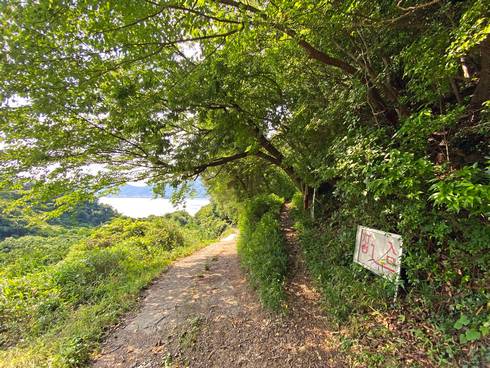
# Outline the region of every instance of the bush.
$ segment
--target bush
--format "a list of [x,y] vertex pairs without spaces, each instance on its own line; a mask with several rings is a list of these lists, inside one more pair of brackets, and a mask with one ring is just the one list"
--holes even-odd
[[29,274],[33,272],[38,272],[50,265],[58,262],[64,258],[72,246],[81,240],[84,236],[83,232],[70,231],[62,234],[50,237],[34,236],[26,236],[18,238],[8,238],[0,242],[0,274],[4,277],[18,277]]
[[88,361],[90,353],[96,346],[106,328],[117,321],[118,317],[136,303],[138,292],[151,282],[172,260],[190,253],[203,244],[194,232],[178,226],[175,221],[157,217],[143,220],[118,218],[92,231],[68,233],[64,236],[48,238],[29,236],[17,239],[8,239],[0,243],[0,348],[0,367],[73,367],[83,365]]
[[[436,164],[417,149],[401,151],[399,147],[407,143],[414,134],[421,134],[421,141],[427,141],[428,132],[417,126],[408,126],[405,135],[396,137],[399,141],[387,147],[375,136],[357,136],[339,140],[331,149],[331,157],[336,157],[323,171],[324,181],[335,180],[335,190],[327,197],[317,196],[317,222],[312,222],[306,214],[296,211],[296,224],[307,263],[323,294],[326,307],[334,319],[352,331],[348,338],[357,341],[360,350],[368,350],[372,344],[362,340],[360,328],[388,337],[392,333],[381,325],[371,325],[369,319],[374,320],[382,315],[387,320],[400,317],[400,321],[390,321],[399,330],[410,331],[403,341],[406,346],[414,345],[426,352],[434,364],[447,365],[482,364],[487,359],[490,319],[487,307],[490,257],[488,251],[490,240],[489,212],[490,184],[489,167],[482,162],[457,169],[446,164]],[[359,224],[402,235],[404,245],[402,266],[404,285],[398,303],[391,309],[393,286],[352,262],[356,228]],[[378,341],[384,349],[394,349],[387,337],[384,342]],[[387,365],[387,360],[400,358],[393,355],[381,363]],[[374,357],[378,354],[372,351],[364,357]],[[429,115],[423,123],[432,123]],[[299,197],[294,197],[299,209]]]
[[165,219],[174,221],[175,222],[182,226],[192,225],[194,223],[193,218],[188,212],[181,210],[179,211],[175,211],[171,213],[166,214],[164,217]]
[[298,233],[300,243],[308,269],[316,285],[322,293],[324,307],[328,312],[330,318],[335,322],[341,323],[346,321],[354,313],[362,313],[370,311],[374,308],[386,307],[392,299],[393,288],[386,289],[386,283],[383,279],[363,270],[360,266],[353,264],[352,259],[357,227],[348,225],[339,227],[339,220],[320,224],[312,222],[308,215],[300,210],[295,206],[293,213],[296,222],[294,227]]
[[215,205],[212,203],[202,207],[195,215],[194,218],[196,223],[200,228],[204,234],[206,234],[210,238],[215,238],[221,235],[230,225],[220,214],[217,209]]
[[92,247],[98,248],[117,245],[122,243],[141,248],[145,251],[151,253],[166,251],[172,250],[177,247],[183,246],[186,240],[181,228],[175,222],[159,217],[152,217],[145,220],[138,220],[123,218],[117,219],[101,227],[92,234],[87,244]]
[[107,248],[105,249],[95,249],[88,252],[76,253],[59,264],[53,269],[52,274],[54,284],[61,292],[63,299],[74,305],[81,303],[87,304],[95,302],[97,296],[101,297],[102,295],[97,295],[97,287],[103,283],[107,282],[111,275],[117,275],[123,271],[123,260],[128,256],[124,250]]
[[275,195],[260,196],[250,201],[245,205],[239,220],[240,234],[238,245],[238,250],[242,265],[247,271],[251,285],[257,290],[263,305],[278,312],[282,307],[285,296],[283,285],[287,270],[288,257],[284,247],[284,240],[281,230],[279,216],[283,200]]

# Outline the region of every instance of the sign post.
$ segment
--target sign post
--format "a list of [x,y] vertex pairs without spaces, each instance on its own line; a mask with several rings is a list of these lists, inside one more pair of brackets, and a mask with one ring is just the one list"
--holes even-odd
[[398,289],[398,285],[401,267],[402,247],[402,239],[400,235],[381,231],[358,225],[357,232],[354,256],[354,262],[359,264],[376,274],[386,278],[396,283],[395,295],[394,300],[396,300]]

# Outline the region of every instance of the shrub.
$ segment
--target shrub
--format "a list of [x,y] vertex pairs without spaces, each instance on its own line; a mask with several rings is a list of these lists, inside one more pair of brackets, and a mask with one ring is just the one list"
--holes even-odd
[[[294,227],[298,233],[301,248],[309,271],[316,285],[322,293],[324,307],[333,321],[340,323],[344,322],[354,313],[362,313],[375,308],[386,307],[392,299],[393,288],[386,289],[384,280],[367,272],[352,262],[353,247],[356,235],[356,228],[348,220],[333,216],[329,222],[320,225],[311,221],[308,214],[304,213],[295,206],[293,213],[296,222]],[[345,226],[338,225],[344,222]]]
[[209,204],[204,206],[195,214],[194,218],[196,223],[200,228],[203,233],[207,236],[211,238],[215,238],[222,234],[229,226],[229,224],[219,213],[215,205],[213,204]]
[[125,219],[125,218],[115,220],[93,232],[87,244],[93,247],[99,248],[117,245],[123,243],[130,244],[134,247],[138,247],[149,253],[168,251],[174,248],[182,246],[185,242],[184,236],[181,229],[175,222],[158,217],[154,217],[144,220]]
[[[402,315],[401,329],[412,331],[404,342],[416,341],[431,358],[434,364],[482,364],[488,351],[486,347],[489,338],[488,323],[488,276],[490,229],[488,225],[490,184],[489,167],[482,162],[457,169],[446,164],[435,164],[429,156],[421,153],[422,147],[401,151],[400,147],[417,135],[417,142],[427,141],[434,126],[450,126],[456,113],[452,111],[446,121],[434,122],[429,114],[421,120],[408,121],[404,131],[388,146],[374,135],[355,136],[338,141],[331,149],[330,156],[335,158],[323,170],[324,180],[335,180],[335,191],[328,197],[316,197],[322,203],[316,206],[317,222],[312,222],[306,214],[296,211],[296,224],[307,263],[324,297],[325,306],[334,320],[353,330],[371,325],[364,319],[383,314],[387,320],[396,313]],[[404,288],[394,309],[390,305],[393,287],[352,262],[356,228],[359,224],[399,234],[403,237],[403,270]],[[390,334],[380,326],[374,326],[369,332]],[[300,209],[299,199],[296,195],[295,201]],[[376,353],[372,352],[367,355],[374,357]]]
[[58,235],[49,237],[35,236],[26,236],[18,238],[8,238],[0,242],[0,264],[2,277],[15,277],[29,274],[30,273],[40,271],[51,264],[58,262],[66,256],[72,246],[84,237],[83,233],[71,231]]
[[103,283],[111,276],[123,272],[123,267],[122,262],[127,256],[126,251],[119,249],[96,249],[89,252],[76,253],[61,262],[53,269],[52,274],[54,284],[60,289],[62,297],[71,304],[88,303],[92,303],[96,301],[97,291],[97,287]]
[[242,265],[247,271],[251,285],[257,290],[263,305],[278,312],[282,307],[285,296],[283,285],[287,270],[288,257],[284,247],[284,239],[280,228],[279,215],[283,200],[274,195],[256,197],[244,206],[239,222],[240,230],[240,237],[238,245],[238,250]]
[[96,346],[106,328],[117,321],[118,316],[136,303],[138,292],[149,283],[175,258],[186,255],[201,246],[201,241],[193,232],[178,226],[175,221],[155,217],[143,220],[118,218],[94,230],[91,234],[75,232],[71,235],[48,238],[28,236],[20,239],[8,239],[0,243],[0,308],[0,367],[48,366],[57,367],[74,367],[86,364],[90,353]]

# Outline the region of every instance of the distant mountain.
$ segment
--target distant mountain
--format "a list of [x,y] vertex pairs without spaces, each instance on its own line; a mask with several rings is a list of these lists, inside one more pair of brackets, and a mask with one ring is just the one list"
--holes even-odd
[[[154,193],[151,186],[139,186],[127,184],[120,188],[118,193],[110,195],[109,197],[118,198],[150,198],[154,197]],[[208,198],[208,194],[206,190],[201,181],[197,180],[193,184],[192,188],[195,193],[195,198]],[[174,192],[173,188],[166,188],[165,191],[164,198],[170,198]]]

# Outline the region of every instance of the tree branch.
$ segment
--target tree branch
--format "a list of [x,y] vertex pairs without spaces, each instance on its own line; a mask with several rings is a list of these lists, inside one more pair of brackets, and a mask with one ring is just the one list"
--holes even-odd
[[213,16],[199,11],[192,8],[187,8],[182,6],[176,5],[167,5],[166,8],[170,9],[179,10],[181,11],[190,13],[201,16],[201,17],[223,23],[238,24],[243,24],[243,22],[238,21],[230,19],[226,19]]
[[241,159],[250,155],[249,154],[248,152],[242,152],[229,156],[227,156],[216,159],[207,163],[196,166],[190,169],[191,173],[188,177],[196,176],[200,174],[207,169],[207,168],[212,167],[220,166],[233,161]]
[[224,38],[231,35],[236,33],[242,30],[242,26],[241,28],[231,30],[227,32],[223,33],[207,35],[200,36],[188,38],[183,38],[169,41],[165,42],[153,41],[137,43],[133,43],[123,44],[123,46],[145,46],[154,45],[164,47],[175,45],[181,43],[192,42],[210,39],[217,38]]
[[397,7],[402,10],[407,12],[395,18],[389,20],[383,21],[383,23],[388,24],[394,25],[398,23],[408,17],[418,12],[418,11],[426,9],[440,3],[441,0],[435,0],[422,4],[421,4],[414,6],[405,8],[400,6],[400,1],[398,1]]
[[261,151],[257,151],[259,152],[254,153],[254,155],[267,161],[270,163],[271,163],[280,167],[281,167],[281,161],[279,160],[275,157],[269,155]]
[[[272,27],[288,35],[296,41],[300,47],[306,51],[309,57],[325,64],[339,68],[347,73],[351,75],[355,74],[357,71],[352,65],[340,59],[335,58],[316,48],[305,40],[298,37],[297,31],[279,24],[271,24]],[[269,17],[258,8],[233,0],[217,0],[220,4],[231,6],[237,9],[243,9],[253,13],[259,16],[266,21],[269,21]]]

